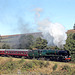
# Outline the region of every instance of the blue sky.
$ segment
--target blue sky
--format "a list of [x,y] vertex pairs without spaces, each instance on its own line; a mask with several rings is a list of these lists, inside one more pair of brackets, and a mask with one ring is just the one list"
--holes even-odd
[[75,0],[0,0],[0,34],[2,35],[6,35],[19,34],[26,31],[23,30],[27,29],[27,32],[29,29],[29,32],[38,32],[36,23],[35,22],[35,17],[36,11],[33,9],[40,8],[42,9],[42,12],[40,12],[40,20],[47,18],[53,23],[59,23],[63,25],[66,29],[66,30],[71,29],[72,29],[75,22]]

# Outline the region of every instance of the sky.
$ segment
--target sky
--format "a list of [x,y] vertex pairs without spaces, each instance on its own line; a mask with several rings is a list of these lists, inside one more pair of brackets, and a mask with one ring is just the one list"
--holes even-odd
[[73,29],[73,26],[75,22],[75,0],[0,0],[0,35],[11,35],[25,33],[39,32],[40,31],[36,28],[38,28],[37,23],[38,20],[48,19],[53,23],[58,23],[63,25],[64,26],[66,30]]

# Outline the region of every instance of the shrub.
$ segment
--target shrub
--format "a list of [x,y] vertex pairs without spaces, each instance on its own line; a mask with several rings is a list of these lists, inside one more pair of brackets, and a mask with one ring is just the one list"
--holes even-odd
[[3,44],[2,47],[2,49],[10,49],[10,46],[6,44]]
[[0,65],[0,71],[2,69],[2,65]]
[[45,64],[44,61],[41,61],[40,59],[39,64],[41,69]]
[[19,62],[19,63],[23,63],[24,61],[24,57],[22,57],[20,61]]
[[14,62],[8,62],[7,64],[6,62],[4,69],[7,69],[11,70],[15,69],[16,66]]
[[69,74],[65,71],[66,72],[60,71],[54,71],[49,75],[71,75]]
[[48,61],[47,61],[44,66],[44,67],[48,67],[50,65]]
[[73,70],[70,75],[75,75],[75,70]]
[[22,68],[23,69],[25,70],[33,68],[35,66],[33,62],[28,62],[24,63],[24,64]]
[[10,55],[9,60],[9,62],[12,62],[12,57]]
[[53,67],[53,71],[57,69],[57,65],[56,63]]
[[36,60],[31,61],[37,66],[38,64],[39,66],[39,62]]
[[71,71],[71,68],[67,65],[65,65],[62,69],[62,70]]

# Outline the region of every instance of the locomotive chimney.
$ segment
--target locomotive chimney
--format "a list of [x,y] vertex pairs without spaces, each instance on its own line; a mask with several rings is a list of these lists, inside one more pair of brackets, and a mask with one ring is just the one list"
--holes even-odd
[[74,29],[75,31],[75,23],[73,27]]

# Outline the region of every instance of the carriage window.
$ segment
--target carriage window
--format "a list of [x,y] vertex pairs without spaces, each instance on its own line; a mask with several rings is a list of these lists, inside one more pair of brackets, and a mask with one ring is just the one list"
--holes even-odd
[[23,54],[23,52],[20,53]]

